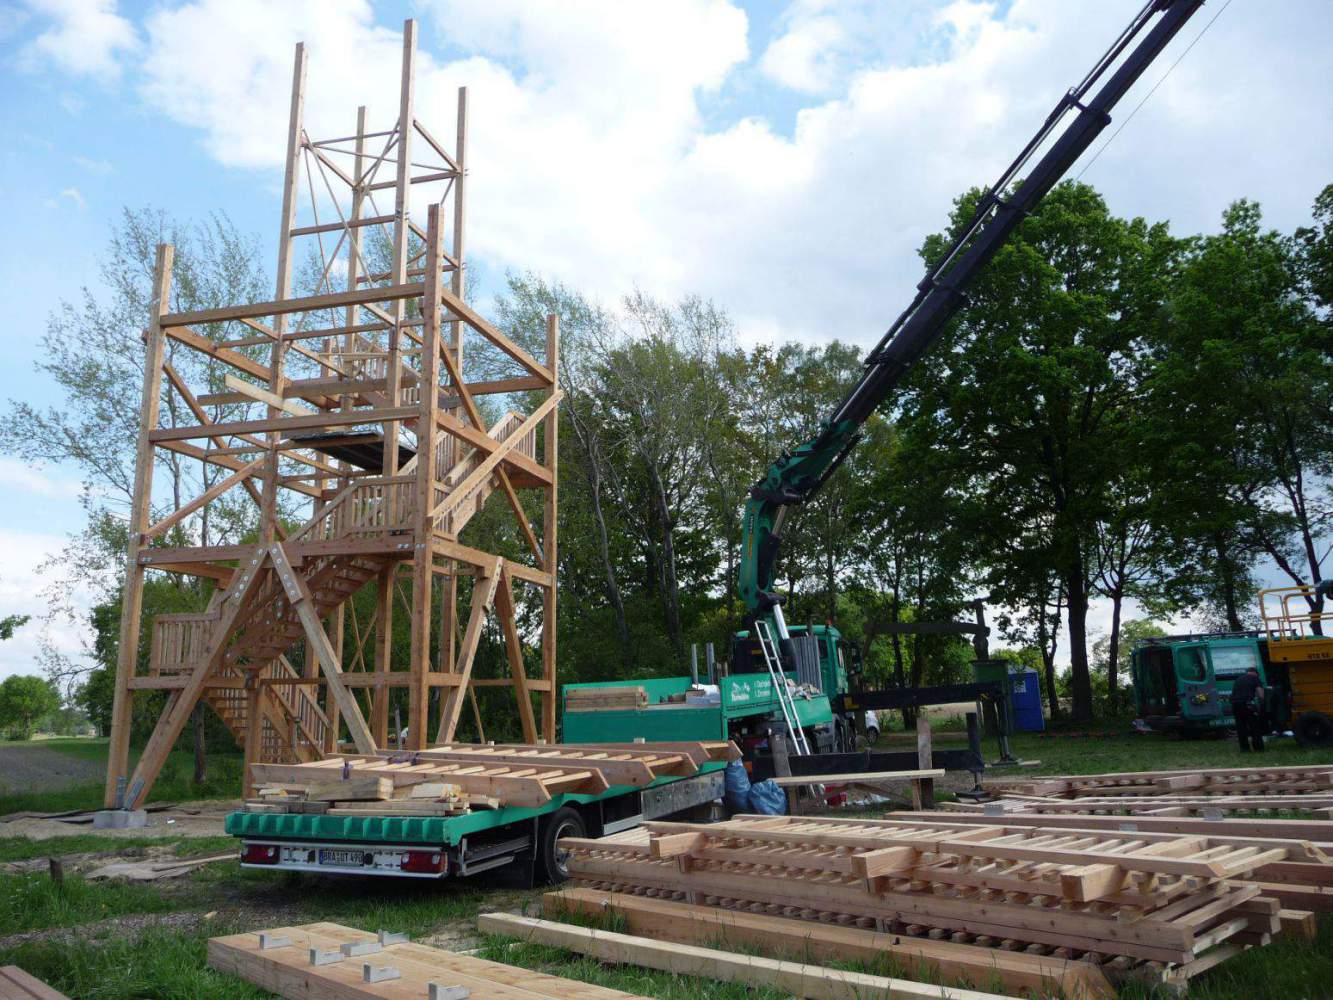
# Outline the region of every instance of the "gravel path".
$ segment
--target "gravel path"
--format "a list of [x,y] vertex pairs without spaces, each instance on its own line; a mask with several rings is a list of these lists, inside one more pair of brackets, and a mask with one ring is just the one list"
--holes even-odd
[[9,792],[34,791],[52,791],[74,786],[99,783],[105,778],[105,766],[99,762],[65,754],[33,744],[0,744],[0,791]]

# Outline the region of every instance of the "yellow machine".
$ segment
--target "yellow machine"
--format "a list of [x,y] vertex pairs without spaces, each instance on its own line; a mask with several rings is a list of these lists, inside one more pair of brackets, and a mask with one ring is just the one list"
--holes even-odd
[[1333,636],[1322,634],[1333,626],[1333,615],[1310,610],[1318,592],[1315,586],[1300,585],[1261,590],[1259,596],[1260,611],[1267,640],[1267,651],[1270,662],[1288,664],[1293,728],[1304,745],[1327,745],[1333,741]]

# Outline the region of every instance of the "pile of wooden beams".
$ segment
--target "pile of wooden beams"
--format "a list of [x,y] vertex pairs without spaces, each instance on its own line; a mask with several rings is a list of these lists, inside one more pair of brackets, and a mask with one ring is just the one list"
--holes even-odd
[[648,699],[646,690],[641,686],[608,686],[599,687],[572,687],[565,691],[565,710],[570,711],[620,711],[641,709],[647,707]]
[[[1005,812],[1120,814],[1175,816],[1212,813],[1259,812],[1290,812],[1333,819],[1333,765],[1303,765],[1078,775],[1000,778],[987,780],[988,790],[1002,795]],[[983,807],[971,804],[957,804],[947,807],[959,811],[980,811]]]
[[1045,959],[1090,962],[1112,978],[1183,981],[1249,946],[1263,944],[1281,928],[1281,903],[1245,880],[1257,870],[1277,863],[1327,864],[1323,853],[1303,842],[1257,843],[1198,835],[1149,836],[1104,830],[1088,832],[929,822],[791,817],[740,817],[715,825],[648,823],[645,836],[567,840],[571,878],[585,888],[983,947]]
[[405,935],[366,932],[333,923],[317,923],[213,938],[208,941],[208,964],[216,970],[238,976],[268,991],[293,1000],[336,998],[343,1000],[381,1000],[386,997],[455,1000],[490,998],[501,1000],[635,1000],[635,995],[410,942]]
[[325,813],[335,815],[375,814],[452,815],[507,805],[536,807],[566,793],[597,794],[615,786],[645,787],[661,777],[693,775],[705,761],[734,759],[739,753],[728,741],[621,745],[451,745],[406,754],[343,755],[303,764],[253,763],[250,771],[259,796],[246,802],[247,812]]
[[1090,963],[1052,956],[1006,951],[926,937],[911,937],[852,926],[796,920],[742,909],[700,905],[638,895],[583,888],[572,888],[545,894],[542,913],[553,918],[614,919],[624,930],[670,944],[738,948],[770,957],[803,962],[855,962],[881,968],[886,961],[903,976],[933,982],[963,981],[988,986],[993,983],[1014,994],[1059,995],[1075,1000],[1115,997],[1116,992],[1103,972]]

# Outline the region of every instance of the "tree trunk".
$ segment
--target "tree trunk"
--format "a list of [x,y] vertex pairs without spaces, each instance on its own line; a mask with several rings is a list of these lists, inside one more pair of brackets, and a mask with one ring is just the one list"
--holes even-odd
[[192,723],[194,766],[194,773],[193,780],[195,784],[201,784],[207,780],[207,762],[205,750],[205,728],[204,707],[201,701],[195,705],[192,715]]
[[1117,590],[1111,597],[1113,602],[1112,615],[1108,644],[1108,714],[1113,716],[1119,711],[1118,672],[1119,665],[1118,660],[1123,597],[1123,593]]
[[1086,623],[1088,607],[1088,599],[1081,556],[1076,556],[1066,574],[1065,587],[1067,598],[1068,632],[1070,641],[1071,683],[1073,698],[1073,719],[1079,722],[1091,721],[1093,713],[1091,681],[1087,651]]
[[679,603],[679,597],[675,563],[673,531],[671,516],[663,482],[655,469],[652,473],[655,499],[661,524],[662,558],[661,570],[664,607],[669,638],[679,660],[683,663],[685,654]]
[[623,600],[609,550],[609,541],[601,495],[600,477],[590,473],[588,477],[597,537],[599,556],[603,565],[606,594],[614,616],[620,645],[622,666],[628,669],[632,662],[632,647]]
[[1228,627],[1231,631],[1242,631],[1242,624],[1239,617],[1236,584],[1235,563],[1221,536],[1215,536],[1214,545],[1218,565],[1222,578],[1222,596]]

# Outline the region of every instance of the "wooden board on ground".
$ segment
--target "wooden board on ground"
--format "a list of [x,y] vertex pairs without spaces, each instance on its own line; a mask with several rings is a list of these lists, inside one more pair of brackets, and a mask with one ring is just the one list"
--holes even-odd
[[766,956],[811,961],[876,961],[888,955],[911,974],[923,969],[942,982],[964,980],[975,984],[997,981],[1009,992],[1061,993],[1070,1000],[1098,1000],[1117,996],[1102,970],[1089,963],[1051,956],[1001,951],[943,940],[905,937],[852,927],[840,926],[586,889],[569,889],[545,894],[542,914],[556,918],[569,913],[595,918],[610,913],[623,920],[627,931],[665,941],[706,946],[720,942],[759,949]]
[[942,769],[923,769],[915,770],[791,776],[769,778],[781,788],[811,784],[886,783],[897,781],[913,781],[943,777],[947,772]]
[[769,986],[800,997],[822,1000],[863,1000],[874,997],[901,1000],[1001,1000],[997,994],[943,987],[905,980],[765,958],[676,943],[666,943],[635,936],[504,913],[480,914],[477,925],[483,932],[509,935],[528,941],[569,949],[607,962],[637,965],[710,980]]
[[[467,988],[475,1000],[540,1000],[633,1000],[635,995],[413,943],[388,944],[370,954],[341,958],[329,964],[312,965],[311,949],[324,953],[337,952],[344,945],[374,945],[378,935],[332,923],[318,923],[211,938],[208,943],[208,965],[219,971],[234,975],[291,1000],[425,1000],[430,983]],[[400,974],[395,978],[379,983],[366,983],[363,966],[381,969],[389,966]],[[260,933],[275,939],[288,939],[290,944],[261,950]]]
[[16,965],[0,966],[0,1000],[68,1000],[68,997],[45,984]]

